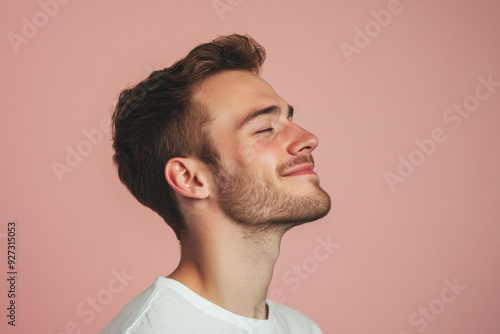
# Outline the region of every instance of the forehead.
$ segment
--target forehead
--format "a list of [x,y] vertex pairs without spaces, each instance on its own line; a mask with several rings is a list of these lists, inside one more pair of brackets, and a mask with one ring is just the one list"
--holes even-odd
[[245,116],[248,112],[257,108],[286,103],[274,90],[271,85],[260,77],[248,71],[233,70],[222,72],[208,78],[203,81],[199,90],[193,95],[193,99],[200,102],[208,108],[214,123],[225,122],[232,123]]

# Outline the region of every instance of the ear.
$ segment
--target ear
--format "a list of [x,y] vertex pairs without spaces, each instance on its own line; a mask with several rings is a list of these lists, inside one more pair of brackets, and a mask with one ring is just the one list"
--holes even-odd
[[209,189],[206,176],[206,170],[204,164],[197,160],[190,158],[180,158],[176,157],[169,160],[165,167],[165,177],[170,186],[179,194],[186,197],[200,199],[208,198],[209,193]]

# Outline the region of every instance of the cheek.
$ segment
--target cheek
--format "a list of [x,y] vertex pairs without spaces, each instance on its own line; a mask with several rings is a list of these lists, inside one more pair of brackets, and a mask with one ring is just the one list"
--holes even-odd
[[241,140],[231,143],[226,143],[225,148],[226,146],[228,154],[224,162],[228,166],[234,168],[231,170],[236,170],[236,168],[251,170],[255,173],[270,173],[274,173],[282,158],[283,152],[282,146],[275,140],[268,140],[264,139],[252,141],[246,140]]
[[247,142],[243,142],[239,141],[241,142],[235,147],[234,151],[235,155],[239,160],[244,161],[250,161],[255,160],[258,155],[258,152],[252,144]]
[[234,141],[235,142],[227,142],[220,146],[219,145],[220,151],[221,162],[225,170],[230,174],[241,174],[243,171],[248,170],[250,164],[257,159],[258,155],[253,146],[247,143]]
[[272,176],[275,174],[277,166],[279,165],[281,152],[275,144],[269,142],[263,141],[253,145],[252,147],[247,149],[245,159],[246,164],[249,168],[262,175],[267,175]]
[[283,146],[275,140],[264,140],[256,141],[252,147],[253,153],[256,156],[261,156],[267,159],[275,160],[279,160],[283,152]]

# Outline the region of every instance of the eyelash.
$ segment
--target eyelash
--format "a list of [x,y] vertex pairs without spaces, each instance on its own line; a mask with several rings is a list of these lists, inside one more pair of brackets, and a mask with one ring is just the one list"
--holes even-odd
[[258,134],[264,133],[266,132],[270,132],[274,130],[274,128],[266,128],[268,129],[264,129],[256,132]]

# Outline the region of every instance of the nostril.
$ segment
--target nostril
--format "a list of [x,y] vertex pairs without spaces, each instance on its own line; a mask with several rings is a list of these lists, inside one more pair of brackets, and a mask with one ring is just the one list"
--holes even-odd
[[306,146],[302,147],[299,151],[300,152],[304,150],[312,150],[312,147],[310,146]]

